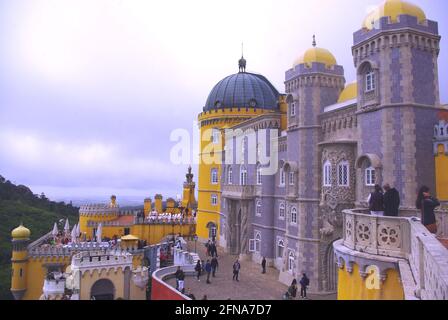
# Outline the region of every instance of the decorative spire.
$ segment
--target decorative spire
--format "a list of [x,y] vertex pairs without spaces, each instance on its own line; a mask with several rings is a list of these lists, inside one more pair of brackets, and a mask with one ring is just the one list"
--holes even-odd
[[190,165],[188,168],[188,173],[186,175],[186,182],[188,183],[192,183],[193,179],[192,169]]
[[313,39],[312,46],[315,47],[316,47],[316,39],[315,35],[313,35]]
[[244,59],[243,44],[242,42],[242,55],[240,60],[239,61],[239,70],[240,74],[242,71],[244,74],[246,67],[246,60]]

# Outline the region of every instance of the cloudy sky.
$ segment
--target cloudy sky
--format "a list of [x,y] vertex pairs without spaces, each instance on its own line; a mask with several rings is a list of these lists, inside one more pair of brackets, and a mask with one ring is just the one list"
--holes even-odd
[[[369,10],[381,1],[375,0],[316,0],[312,1],[290,0],[228,0],[224,1],[204,0],[179,1],[121,0],[0,0],[0,174],[12,181],[30,186],[35,193],[44,192],[53,199],[105,198],[114,192],[119,198],[152,196],[159,191],[167,197],[179,195],[187,165],[175,165],[170,162],[170,149],[174,146],[169,136],[174,129],[197,130],[194,122],[214,84],[227,75],[236,72],[243,40],[249,70],[264,74],[283,93],[284,73],[301,53],[311,45],[312,34],[316,34],[318,45],[332,51],[338,62],[345,67],[347,81],[354,81],[354,69],[351,55],[352,33],[358,29]],[[447,0],[413,0],[424,9],[429,19],[438,21],[441,35],[448,38]],[[448,41],[443,37],[439,62],[442,102],[448,103]]]

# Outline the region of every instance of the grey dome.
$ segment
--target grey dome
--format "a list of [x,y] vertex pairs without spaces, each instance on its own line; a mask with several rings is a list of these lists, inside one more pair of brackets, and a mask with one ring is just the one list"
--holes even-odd
[[228,76],[220,81],[212,90],[207,100],[204,111],[208,111],[218,108],[246,108],[271,109],[273,110],[278,109],[278,104],[279,93],[275,88],[264,76],[257,74],[242,72]]

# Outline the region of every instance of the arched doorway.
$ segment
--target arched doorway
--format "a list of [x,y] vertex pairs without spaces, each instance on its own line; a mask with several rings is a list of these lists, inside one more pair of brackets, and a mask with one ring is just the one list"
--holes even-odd
[[326,290],[329,292],[336,292],[337,290],[338,272],[337,264],[335,258],[334,250],[333,245],[334,241],[327,246],[325,257],[326,280]]
[[115,292],[115,288],[113,284],[110,280],[106,279],[100,279],[94,283],[91,289],[91,299],[98,300],[114,300]]
[[206,226],[209,231],[209,237],[211,240],[214,236],[215,238],[217,234],[217,227],[215,223],[213,222],[208,222],[207,226]]

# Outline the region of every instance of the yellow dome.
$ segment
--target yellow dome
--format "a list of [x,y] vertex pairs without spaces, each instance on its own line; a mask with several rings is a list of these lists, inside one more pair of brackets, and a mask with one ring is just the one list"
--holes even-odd
[[311,67],[312,62],[322,63],[326,65],[326,67],[330,67],[336,65],[337,63],[335,58],[331,52],[326,49],[315,47],[309,49],[301,56],[294,62],[294,67],[300,64],[304,64],[304,63]]
[[341,93],[338,100],[338,103],[341,103],[357,98],[357,94],[358,90],[357,82],[353,82],[353,83],[348,84]]
[[15,239],[29,239],[31,233],[29,229],[25,227],[21,224],[20,226],[14,229],[11,233],[12,238]]
[[423,10],[417,6],[408,2],[399,0],[386,0],[368,15],[365,19],[363,23],[363,28],[370,30],[374,27],[372,25],[379,21],[381,17],[390,17],[392,22],[397,22],[398,16],[403,15],[408,15],[412,16],[417,17],[418,21],[421,22],[426,20],[426,16]]

